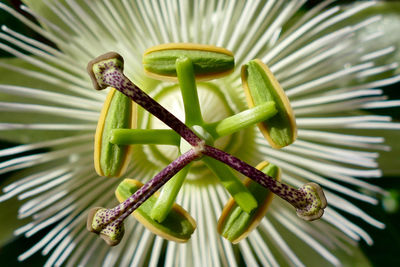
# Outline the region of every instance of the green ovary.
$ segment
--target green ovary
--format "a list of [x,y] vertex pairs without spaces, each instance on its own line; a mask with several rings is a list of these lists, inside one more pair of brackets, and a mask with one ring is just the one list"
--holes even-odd
[[[210,82],[207,83],[198,83],[197,85],[200,105],[203,118],[206,123],[215,122],[228,117],[236,113],[231,108],[226,100],[227,94],[224,89]],[[177,85],[162,88],[159,93],[154,96],[153,98],[182,121],[185,121],[185,113],[180,90]],[[167,164],[175,159],[178,155],[179,151],[178,147],[162,145],[152,145],[148,150],[151,154],[150,159],[161,161]],[[246,129],[237,134],[220,138],[215,141],[214,145],[219,148],[229,153],[232,153],[238,149],[242,145],[242,140],[246,142],[253,139],[245,138],[242,135],[247,131]],[[207,169],[202,161],[198,161],[193,163],[191,170],[188,175],[188,179],[195,179],[201,176]],[[147,123],[144,127],[149,129],[169,129],[168,127],[153,116],[149,116]]]

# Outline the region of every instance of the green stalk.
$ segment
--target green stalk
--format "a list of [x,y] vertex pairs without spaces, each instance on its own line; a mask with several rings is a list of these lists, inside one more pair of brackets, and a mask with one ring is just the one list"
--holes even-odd
[[176,70],[179,83],[183,100],[185,112],[185,124],[190,127],[194,125],[202,125],[203,121],[198,97],[195,76],[192,62],[189,58],[185,57],[181,57],[176,60]]
[[[233,116],[210,127],[216,134],[211,133],[204,127],[205,123],[203,121],[198,97],[193,65],[190,59],[185,57],[181,57],[176,60],[176,69],[184,105],[186,119],[185,124],[190,127],[195,125],[199,125],[209,133],[213,137],[227,135],[260,121],[269,116],[273,116],[276,111],[274,107],[274,103],[260,107],[238,116]],[[224,186],[244,211],[250,212],[257,207],[257,202],[249,191],[228,167],[213,159],[209,158],[203,158],[206,164],[220,180]],[[246,119],[247,115],[252,119]]]
[[173,130],[155,129],[112,129],[111,132],[109,141],[113,144],[122,145],[145,144],[149,144],[172,145],[179,146],[181,137]]
[[246,212],[249,213],[258,206],[257,201],[247,188],[241,181],[232,171],[228,166],[221,162],[209,157],[203,157],[202,160],[210,169],[220,180],[222,184],[228,191],[234,199],[240,208]]
[[189,171],[191,164],[186,166],[166,183],[163,188],[159,197],[158,197],[156,202],[151,210],[150,215],[152,219],[158,222],[163,222],[171,210],[174,202],[185,179]]
[[[176,70],[184,105],[185,115],[185,123],[188,127],[195,125],[202,125],[203,121],[198,97],[195,76],[192,61],[186,57],[181,57],[176,60]],[[178,193],[182,185],[190,167],[187,166],[170,180],[163,188],[160,195],[150,213],[151,218],[161,223],[166,217],[170,211]]]
[[209,124],[205,124],[204,127],[211,135],[215,139],[232,134],[255,124],[260,122],[265,121],[274,116],[277,112],[274,101],[270,101],[261,104],[249,109],[229,117],[213,123]]

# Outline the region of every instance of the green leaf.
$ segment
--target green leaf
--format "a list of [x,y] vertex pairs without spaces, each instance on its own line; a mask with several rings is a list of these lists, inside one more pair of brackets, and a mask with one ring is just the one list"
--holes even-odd
[[382,136],[385,140],[385,144],[391,145],[391,151],[385,151],[379,152],[378,164],[383,173],[383,176],[400,176],[399,154],[400,155],[400,130],[371,130],[378,136]]

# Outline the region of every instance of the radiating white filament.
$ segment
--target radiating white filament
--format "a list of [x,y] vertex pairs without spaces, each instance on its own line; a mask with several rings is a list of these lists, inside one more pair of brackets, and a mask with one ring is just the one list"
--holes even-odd
[[[309,10],[303,7],[305,0],[295,1],[214,1],[147,0],[46,1],[46,5],[62,26],[24,5],[20,8],[35,17],[42,27],[1,2],[0,8],[54,44],[57,48],[18,33],[10,27],[2,25],[0,48],[17,58],[5,63],[0,61],[0,67],[32,80],[32,85],[0,84],[0,92],[13,100],[0,102],[0,110],[11,114],[48,115],[49,121],[21,121],[11,116],[0,122],[0,132],[12,135],[31,130],[44,134],[41,142],[24,144],[0,150],[0,174],[23,170],[22,178],[3,187],[2,201],[15,197],[26,200],[17,213],[19,218],[31,217],[29,222],[14,231],[16,235],[33,236],[46,227],[50,229],[39,242],[19,256],[18,260],[24,260],[38,252],[48,256],[46,266],[60,265],[73,266],[143,266],[238,266],[237,257],[248,266],[304,265],[304,257],[280,231],[287,232],[315,252],[322,264],[340,265],[341,253],[348,253],[360,238],[372,245],[372,239],[365,231],[347,218],[347,213],[381,229],[385,226],[343,196],[377,205],[377,198],[363,193],[359,188],[378,195],[386,195],[385,189],[366,183],[367,179],[382,176],[377,163],[380,152],[384,153],[390,149],[382,137],[372,135],[371,129],[398,130],[400,126],[388,116],[368,115],[367,109],[399,107],[399,100],[386,100],[383,87],[400,81],[400,75],[394,75],[399,65],[389,59],[397,48],[393,45],[379,46],[380,38],[385,38],[385,31],[378,30],[359,39],[359,34],[381,22],[385,15],[372,16],[353,23],[354,15],[378,3],[372,1],[350,5],[338,5],[332,0],[324,1]],[[272,149],[254,128],[236,135],[233,153],[245,153],[253,166],[264,159],[282,167],[282,180],[296,187],[313,180],[324,187],[329,205],[321,221],[311,224],[299,222],[293,209],[279,200],[274,200],[267,215],[258,228],[236,247],[216,233],[216,222],[229,196],[225,189],[210,178],[186,182],[176,200],[197,220],[197,229],[188,243],[178,245],[154,236],[130,216],[126,223],[126,236],[117,248],[109,249],[94,235],[87,233],[85,226],[86,213],[91,206],[111,207],[116,204],[113,194],[119,180],[97,177],[93,170],[93,138],[100,109],[106,92],[95,92],[85,71],[88,60],[112,49],[125,57],[125,74],[147,91],[151,91],[155,83],[144,76],[141,62],[143,51],[151,46],[170,42],[192,42],[223,46],[235,52],[236,69],[234,74],[224,79],[208,82],[219,89],[234,112],[245,110],[245,101],[239,73],[241,65],[256,57],[268,64],[289,97],[295,114],[298,127],[298,141],[283,150]],[[141,146],[134,146],[133,160],[126,176],[147,182],[161,167],[161,160],[148,158],[155,156]],[[201,99],[202,109],[219,111],[211,94]],[[57,133],[58,138],[46,140],[47,132]],[[182,106],[174,105],[177,113],[184,114]],[[170,84],[162,83],[157,88],[158,92]],[[139,118],[141,127],[147,126],[144,118]],[[24,62],[23,66],[12,65],[14,61]],[[43,90],[37,82],[46,84]]]

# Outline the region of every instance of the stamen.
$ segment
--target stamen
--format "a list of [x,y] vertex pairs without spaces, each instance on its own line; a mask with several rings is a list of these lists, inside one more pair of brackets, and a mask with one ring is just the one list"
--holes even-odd
[[[182,207],[175,203],[175,197],[173,200],[173,204],[165,216],[162,220],[156,220],[149,216],[154,209],[154,205],[159,198],[160,197],[158,192],[157,192],[131,214],[144,226],[153,233],[162,237],[168,240],[182,243],[188,241],[196,228],[196,222]],[[143,186],[142,182],[132,179],[124,179],[118,186],[115,192],[115,194],[119,202],[123,202]],[[178,173],[185,172],[185,168],[184,170]]]
[[196,146],[201,140],[193,131],[158,103],[130,81],[123,73],[123,59],[119,54],[112,52],[101,56],[89,62],[87,70],[93,82],[94,87],[98,90],[102,90],[109,86],[113,87],[129,97],[138,104],[169,126],[170,128],[174,130],[192,146]]
[[87,221],[87,230],[101,235],[99,236],[104,239],[108,245],[112,246],[116,245],[121,241],[124,232],[123,227],[123,221],[162,186],[185,166],[194,160],[200,157],[201,153],[197,153],[193,148],[171,163],[147,183],[125,201],[112,209],[98,208],[92,209],[89,213]]
[[289,101],[278,81],[266,65],[256,58],[242,67],[241,77],[246,96],[247,103],[251,107],[259,105],[270,101],[274,102],[277,110],[277,114],[271,118],[258,124],[258,126],[261,132],[273,148],[281,148],[291,144],[297,139],[297,127],[295,118]]
[[[185,141],[181,141],[181,149],[184,154],[170,164],[145,185],[138,190],[122,203],[113,209],[95,208],[90,211],[87,222],[87,230],[99,234],[109,245],[114,246],[120,242],[124,233],[123,221],[163,185],[182,169],[193,161],[207,155],[233,168],[252,179],[290,203],[297,209],[298,216],[306,220],[314,220],[321,217],[327,204],[322,188],[314,183],[307,183],[297,190],[279,182],[255,168],[233,156],[211,146],[213,142],[212,135],[204,128],[197,93],[196,78],[213,78],[231,72],[233,67],[233,53],[218,47],[189,44],[166,44],[151,48],[144,53],[145,70],[159,78],[164,76],[175,80],[177,75],[180,84],[185,105],[187,123],[201,132],[197,134],[129,80],[123,73],[123,59],[119,54],[112,52],[103,55],[89,62],[87,69],[95,88],[101,90],[107,87],[113,87],[130,98],[177,132],[190,146],[185,145]],[[296,137],[296,127],[288,99],[268,68],[259,61],[249,62],[259,68],[250,70],[242,75],[250,102],[257,105],[267,104],[267,100],[272,100],[272,108],[276,103],[280,115],[270,122],[273,125],[281,125],[290,132],[288,140],[275,147],[281,147],[292,143]],[[257,207],[257,203],[249,204],[242,195],[247,192],[247,200],[255,198],[245,189],[239,190],[229,186],[228,190],[234,197],[240,207],[248,213]],[[219,174],[222,170],[226,171],[225,165],[210,164],[211,160],[206,158],[205,162],[209,165],[215,165],[213,171]],[[283,133],[275,134],[273,144],[286,138]],[[197,62],[202,62],[202,66],[206,65],[205,69],[200,69],[196,76],[195,67]],[[159,68],[158,60],[166,60],[167,68]],[[189,102],[193,104],[195,110],[189,112]],[[162,218],[166,215],[170,209],[164,209]],[[262,76],[262,81],[253,77]],[[180,189],[173,186],[175,193]],[[222,70],[216,67],[220,62]],[[249,75],[252,78],[247,85]],[[202,125],[193,125],[194,121]],[[155,216],[151,216],[151,220],[155,220]],[[199,221],[202,229],[203,221]],[[213,64],[217,60],[217,65]]]
[[321,187],[314,183],[307,183],[297,190],[275,180],[271,177],[233,156],[225,152],[210,146],[206,145],[203,153],[226,164],[236,170],[255,181],[291,204],[297,209],[297,215],[303,219],[311,221],[320,218],[323,214],[323,209],[327,206],[327,202]]
[[[258,203],[257,209],[249,213],[243,211],[235,202],[232,197],[225,206],[219,219],[217,227],[219,233],[234,244],[239,242],[250,234],[258,225],[265,215],[272,200],[273,194],[263,187],[251,180],[247,178],[244,183],[255,197]],[[281,172],[278,167],[265,161],[257,165],[257,169],[279,181],[280,181]]]

